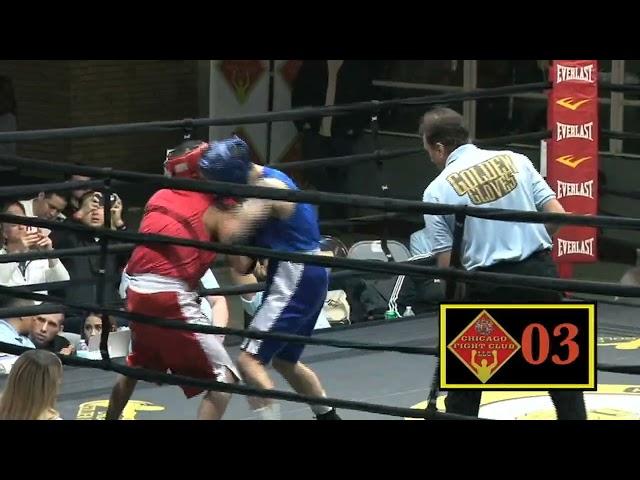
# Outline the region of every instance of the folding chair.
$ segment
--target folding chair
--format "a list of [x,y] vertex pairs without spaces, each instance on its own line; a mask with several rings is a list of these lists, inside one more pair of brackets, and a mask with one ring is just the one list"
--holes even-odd
[[[348,258],[363,260],[375,260],[388,262],[388,259],[382,247],[382,242],[379,240],[371,240],[367,241],[361,241],[356,243],[349,249]],[[373,280],[369,281],[387,303],[391,301],[398,280],[398,276],[392,276],[388,279]],[[409,251],[406,246],[399,242],[391,240],[387,242],[387,247],[392,257],[395,262],[403,262],[408,260],[411,256]]]

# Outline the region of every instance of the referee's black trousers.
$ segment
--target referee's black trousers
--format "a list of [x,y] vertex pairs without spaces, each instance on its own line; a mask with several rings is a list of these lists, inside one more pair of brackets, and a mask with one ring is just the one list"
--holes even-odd
[[[495,285],[488,283],[466,284],[465,301],[471,303],[498,303],[557,302],[562,300],[561,292],[531,289],[514,286]],[[557,270],[549,251],[545,251],[534,254],[521,262],[504,262],[485,268],[478,269],[478,271],[551,277],[557,277]],[[549,392],[559,420],[586,420],[587,416],[583,393],[579,391],[563,391],[555,390]],[[445,400],[446,412],[478,417],[482,392],[477,389],[467,391],[449,391]]]

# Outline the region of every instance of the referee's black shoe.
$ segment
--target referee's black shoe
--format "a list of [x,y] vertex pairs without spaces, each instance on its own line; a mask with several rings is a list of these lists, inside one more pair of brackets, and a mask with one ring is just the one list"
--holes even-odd
[[342,420],[340,416],[339,416],[334,408],[324,414],[316,415],[316,420]]

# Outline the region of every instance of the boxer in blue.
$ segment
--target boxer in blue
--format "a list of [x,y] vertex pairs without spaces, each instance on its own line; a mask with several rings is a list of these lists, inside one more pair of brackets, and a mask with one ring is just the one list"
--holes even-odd
[[[269,200],[249,199],[239,205],[230,207],[211,206],[204,215],[204,223],[211,232],[216,232],[220,241],[230,243],[250,239],[253,245],[280,251],[316,254],[320,251],[320,235],[316,210],[312,205]],[[327,295],[328,275],[324,267],[271,259],[268,266],[264,299],[250,326],[252,330],[311,336]],[[272,390],[274,385],[265,368],[270,362],[297,393],[319,397],[327,396],[316,374],[300,361],[305,345],[268,339],[261,340],[245,339],[238,362],[243,378],[249,385]],[[210,144],[200,160],[200,170],[203,177],[210,180],[297,190],[296,183],[279,170],[251,163],[248,146],[238,136]],[[279,405],[271,399],[252,399],[252,405],[263,419],[280,419]],[[232,267],[241,274],[251,273],[256,261],[246,257],[232,256],[228,259]],[[317,420],[340,420],[335,409],[320,405],[310,405]]]

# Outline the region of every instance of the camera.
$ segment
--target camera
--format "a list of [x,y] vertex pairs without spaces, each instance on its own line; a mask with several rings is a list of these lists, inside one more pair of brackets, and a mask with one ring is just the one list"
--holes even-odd
[[[102,194],[97,192],[95,196],[97,200],[100,207],[104,207],[104,198]],[[112,205],[116,202],[118,198],[116,194],[111,194],[110,197],[110,204]]]

